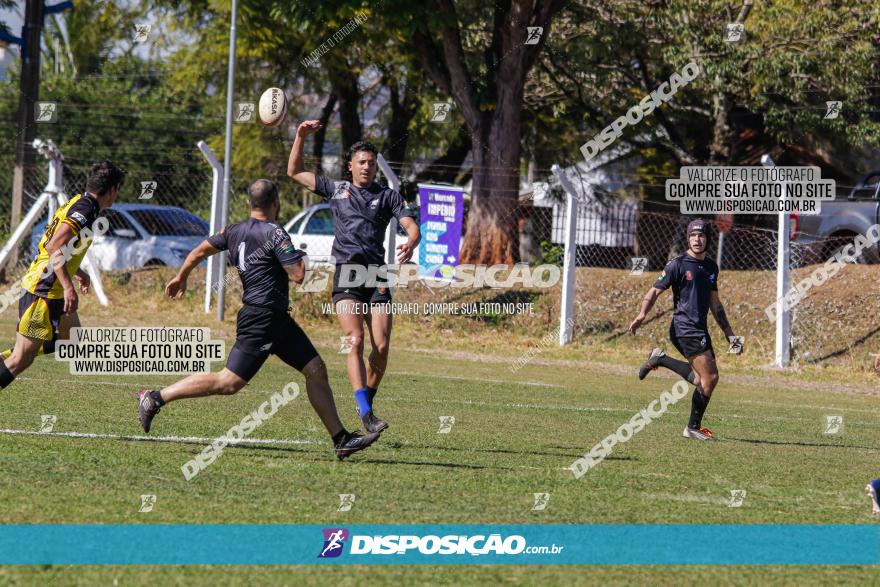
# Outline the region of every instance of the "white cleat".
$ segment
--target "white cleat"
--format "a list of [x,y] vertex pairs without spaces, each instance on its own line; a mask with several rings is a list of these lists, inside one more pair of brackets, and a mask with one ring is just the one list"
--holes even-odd
[[712,440],[713,436],[712,432],[708,428],[693,429],[685,427],[682,434],[683,437],[688,438],[699,440]]

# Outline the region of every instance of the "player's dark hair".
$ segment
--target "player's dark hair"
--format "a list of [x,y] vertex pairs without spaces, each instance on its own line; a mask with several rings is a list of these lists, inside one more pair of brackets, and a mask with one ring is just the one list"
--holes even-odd
[[127,173],[123,168],[117,166],[109,160],[106,159],[91,166],[86,185],[86,190],[102,197],[115,187],[120,188]]
[[254,209],[268,210],[272,203],[278,200],[279,197],[277,188],[271,180],[263,179],[259,179],[251,183],[248,189],[248,200],[251,208]]
[[371,152],[375,158],[378,154],[377,148],[370,142],[361,140],[356,142],[349,148],[347,160],[351,161],[356,153],[362,151]]

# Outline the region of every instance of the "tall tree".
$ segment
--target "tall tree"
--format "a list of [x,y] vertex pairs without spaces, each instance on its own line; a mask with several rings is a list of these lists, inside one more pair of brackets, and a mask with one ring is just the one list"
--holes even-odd
[[[521,148],[521,126],[526,78],[551,33],[551,21],[564,4],[564,0],[501,0],[489,8],[490,35],[474,32],[464,25],[481,12],[480,5],[456,3],[451,0],[432,0],[426,7],[431,17],[423,13],[414,34],[413,43],[424,67],[436,85],[453,98],[471,136],[473,165],[473,183],[467,229],[460,257],[464,263],[513,264],[518,259],[517,227],[511,212],[518,203]],[[529,27],[540,27],[541,33],[536,42],[529,38]]]

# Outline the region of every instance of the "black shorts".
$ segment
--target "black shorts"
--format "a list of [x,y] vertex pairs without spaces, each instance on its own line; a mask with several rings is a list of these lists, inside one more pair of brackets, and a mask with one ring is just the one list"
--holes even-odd
[[670,326],[669,336],[672,343],[675,347],[686,359],[703,353],[709,351],[714,359],[715,356],[712,344],[711,338],[707,332],[700,335],[692,336],[677,336],[674,326]]
[[27,337],[49,341],[53,341],[57,339],[59,321],[64,309],[64,300],[47,298],[25,291],[19,301],[19,320],[17,332]]
[[300,371],[319,354],[307,336],[286,311],[245,305],[240,310],[237,316],[236,333],[236,341],[228,357],[226,367],[245,381],[249,381],[259,370],[270,354],[274,354],[287,364]]
[[[348,287],[340,286],[339,282],[345,266],[343,265],[336,265],[336,269],[334,273],[334,282],[332,296],[332,300],[334,304],[340,300],[351,299],[366,304],[382,304],[389,303],[392,298],[391,288],[387,286],[383,287],[369,287],[365,286],[357,287]],[[349,278],[345,281],[349,282],[353,281],[353,271],[349,269]]]

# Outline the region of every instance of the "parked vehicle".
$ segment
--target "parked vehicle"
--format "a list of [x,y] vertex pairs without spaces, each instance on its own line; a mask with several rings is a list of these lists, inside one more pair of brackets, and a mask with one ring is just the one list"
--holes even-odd
[[[328,203],[318,203],[307,208],[285,224],[284,228],[290,235],[294,246],[304,251],[308,254],[310,262],[317,264],[329,264],[334,240],[334,219],[331,207]],[[397,245],[406,240],[406,233],[398,226]],[[413,253],[413,262],[417,262],[419,253],[417,245]],[[386,243],[388,235],[386,230]]]
[[[109,229],[105,235],[96,236],[90,248],[90,252],[102,271],[121,270],[154,266],[180,267],[190,251],[209,235],[209,224],[194,214],[179,207],[122,203],[105,210],[101,214],[108,219]],[[34,255],[47,226],[45,221],[34,227],[31,238],[31,247]]]
[[[847,197],[828,201],[822,202],[820,213],[815,215],[792,215],[792,239],[797,258],[798,264],[821,263],[830,258],[839,248],[852,241],[858,234],[865,234],[868,228],[880,221],[880,170],[868,174],[852,189]],[[876,263],[880,262],[877,246],[865,248],[858,262],[863,263]]]

